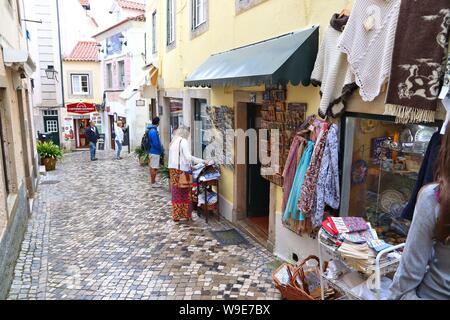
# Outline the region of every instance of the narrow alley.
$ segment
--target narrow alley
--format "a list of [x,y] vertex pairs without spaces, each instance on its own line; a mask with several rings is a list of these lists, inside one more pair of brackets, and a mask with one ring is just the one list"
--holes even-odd
[[271,266],[276,259],[266,250],[244,235],[246,244],[223,246],[214,238],[212,231],[228,230],[232,228],[227,222],[211,219],[209,225],[196,215],[191,223],[174,224],[170,215],[170,197],[168,191],[163,189],[151,189],[148,183],[147,169],[139,166],[137,159],[130,155],[121,161],[113,160],[112,154],[106,153],[100,154],[98,162],[90,162],[88,153],[76,152],[65,156],[57,171],[51,172],[42,178],[15,271],[14,279],[8,299],[108,299],[199,299],[279,299],[279,292],[272,286]]

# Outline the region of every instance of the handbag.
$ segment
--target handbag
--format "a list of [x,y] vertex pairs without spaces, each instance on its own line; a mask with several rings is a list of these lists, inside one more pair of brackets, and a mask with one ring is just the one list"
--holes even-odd
[[193,182],[192,175],[187,172],[181,170],[181,143],[183,139],[180,140],[179,149],[179,158],[178,171],[182,173],[179,174],[178,184],[178,188],[191,188],[192,182]]

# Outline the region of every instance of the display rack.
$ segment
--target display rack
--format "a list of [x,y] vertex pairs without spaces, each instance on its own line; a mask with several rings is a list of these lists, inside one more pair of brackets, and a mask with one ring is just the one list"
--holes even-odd
[[[356,269],[348,265],[336,248],[323,242],[322,237],[323,230],[320,230],[318,237],[319,249],[320,271],[321,288],[322,296],[322,300],[325,300],[324,294],[326,285],[327,284],[344,295],[351,300],[364,300],[352,292],[352,288],[348,287],[345,282],[339,279],[336,280],[327,278],[324,273],[324,262],[323,258],[325,253],[332,257],[333,259],[338,260],[344,264],[348,269],[356,271]],[[380,252],[375,259],[375,265],[367,269],[363,272],[359,270],[368,279],[373,276],[375,281],[375,293],[378,300],[380,300],[381,278],[383,276],[396,271],[399,265],[400,259],[391,259],[382,263],[381,262],[382,258],[388,254],[404,248],[405,244],[404,243],[399,245],[391,247]]]
[[[206,204],[199,205],[199,209],[198,213],[200,214],[200,211],[205,217],[206,223],[208,223],[209,219],[209,215],[211,212],[215,212],[218,216],[218,220],[220,221],[219,198],[219,180],[209,180],[211,181],[202,182],[198,182],[198,190],[199,190],[204,187],[205,203]],[[212,187],[216,187],[217,199],[216,203],[210,204],[208,201],[208,192],[213,192]]]

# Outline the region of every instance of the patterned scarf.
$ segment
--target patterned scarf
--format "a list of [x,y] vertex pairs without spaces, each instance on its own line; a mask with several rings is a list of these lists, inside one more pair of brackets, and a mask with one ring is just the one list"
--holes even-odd
[[450,15],[449,0],[428,0],[424,2],[416,0],[402,1],[397,29],[389,88],[387,97],[385,114],[395,116],[399,123],[435,122],[435,114],[438,104],[438,97],[445,68],[445,59],[447,55]]

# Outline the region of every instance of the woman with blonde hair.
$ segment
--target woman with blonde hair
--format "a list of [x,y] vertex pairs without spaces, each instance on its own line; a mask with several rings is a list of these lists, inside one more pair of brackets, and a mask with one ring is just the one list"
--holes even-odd
[[121,154],[123,146],[124,138],[123,123],[122,121],[118,121],[115,128],[115,133],[116,153],[116,158],[117,160],[121,160]]
[[203,160],[195,157],[191,154],[190,146],[188,140],[190,136],[190,129],[186,127],[181,127],[175,131],[169,150],[169,166],[172,197],[172,216],[174,221],[178,222],[182,219],[192,220],[192,184],[191,165],[199,163],[207,163]]

